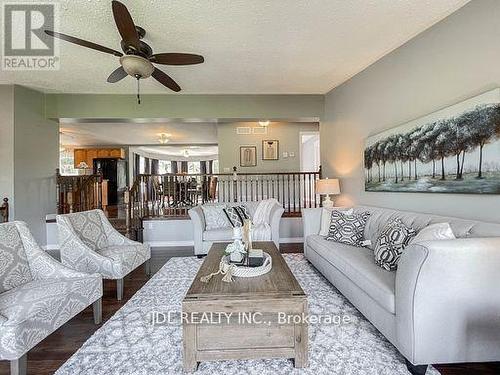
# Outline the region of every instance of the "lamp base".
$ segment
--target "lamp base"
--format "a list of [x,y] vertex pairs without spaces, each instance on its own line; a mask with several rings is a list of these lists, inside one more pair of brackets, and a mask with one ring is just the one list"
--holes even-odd
[[334,206],[334,201],[331,200],[330,195],[331,194],[327,194],[322,202],[322,206],[325,208],[333,208]]

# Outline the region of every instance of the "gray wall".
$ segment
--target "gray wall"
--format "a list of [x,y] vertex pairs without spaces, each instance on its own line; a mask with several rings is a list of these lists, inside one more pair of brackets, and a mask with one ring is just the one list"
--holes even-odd
[[14,134],[14,88],[10,85],[0,85],[0,200],[7,196],[12,203],[10,213],[13,216],[14,179],[14,146],[13,142]]
[[[258,127],[257,122],[236,122],[234,123],[222,123],[218,125],[217,131],[218,135],[219,157],[219,169],[221,173],[225,172],[223,168],[230,168],[231,172],[233,165],[237,167],[239,172],[245,173],[264,172],[279,172],[300,171],[300,132],[315,131],[319,131],[318,123],[271,122],[266,135],[239,135],[235,132],[237,127]],[[240,167],[239,152],[239,146],[257,146],[257,167]],[[279,160],[275,161],[267,160],[262,160],[262,140],[279,140]],[[283,152],[294,153],[294,157],[283,158]]]
[[55,171],[59,164],[59,127],[56,122],[45,119],[45,97],[42,93],[19,86],[14,86],[14,166],[15,216],[16,220],[22,220],[27,222],[33,234],[41,245],[46,245],[45,214],[55,213],[56,207]]
[[326,177],[340,177],[344,194],[338,202],[342,204],[366,204],[500,222],[500,196],[397,193],[368,193],[364,191],[363,164],[362,154],[365,137],[403,123],[496,87],[500,87],[500,48],[498,44],[500,37],[500,0],[475,0],[393,52],[329,93],[325,99],[325,117],[320,126],[322,161]]

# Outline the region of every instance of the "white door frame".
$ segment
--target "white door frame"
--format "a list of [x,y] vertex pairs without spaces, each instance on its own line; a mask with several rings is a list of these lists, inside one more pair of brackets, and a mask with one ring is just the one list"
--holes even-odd
[[300,171],[303,171],[302,151],[302,136],[307,135],[317,135],[319,138],[320,134],[320,132],[319,130],[317,131],[300,131],[299,134],[299,149],[300,167]]

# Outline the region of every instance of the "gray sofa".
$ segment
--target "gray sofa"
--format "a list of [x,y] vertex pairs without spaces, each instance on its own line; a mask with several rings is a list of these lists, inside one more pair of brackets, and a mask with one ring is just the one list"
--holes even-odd
[[[406,359],[409,370],[414,374],[425,373],[428,364],[500,361],[500,224],[495,224],[379,208],[354,206],[354,212],[367,211],[371,213],[365,228],[365,239],[372,240],[371,248],[359,248],[329,241],[318,235],[320,227],[321,208],[303,210],[303,216],[305,257],[397,348]],[[399,262],[397,271],[385,271],[374,263],[373,248],[380,233],[388,221],[399,216],[404,223],[418,230],[432,223],[449,222],[457,240],[429,241],[410,245],[404,251]]]
[[[228,242],[232,241],[233,231],[231,227],[219,229],[207,230],[204,215],[201,206],[196,206],[188,211],[190,217],[193,224],[194,236],[194,244],[195,254],[199,256],[207,254],[212,244],[219,242]],[[271,238],[267,239],[273,241],[279,249],[279,229],[281,217],[284,211],[283,207],[277,204],[276,203],[270,213]],[[240,205],[244,205],[247,209],[251,218],[252,218],[259,203],[260,202],[240,202],[236,203],[227,203],[228,206]]]

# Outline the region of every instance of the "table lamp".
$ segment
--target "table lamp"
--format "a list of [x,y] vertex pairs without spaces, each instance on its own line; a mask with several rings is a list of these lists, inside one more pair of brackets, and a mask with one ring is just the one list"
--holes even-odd
[[320,179],[316,181],[316,193],[322,195],[326,195],[321,205],[326,208],[330,208],[333,207],[334,203],[330,198],[330,194],[336,195],[340,194],[340,187],[339,180],[335,178],[331,179],[326,178],[324,179]]

